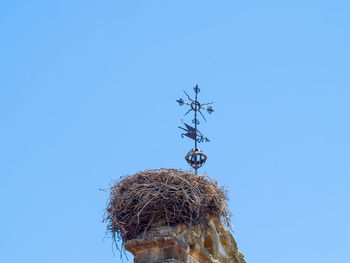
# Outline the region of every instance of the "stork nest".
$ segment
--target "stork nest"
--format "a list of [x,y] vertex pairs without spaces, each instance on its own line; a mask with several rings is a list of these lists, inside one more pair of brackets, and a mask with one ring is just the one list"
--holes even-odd
[[103,221],[108,224],[107,231],[111,234],[114,241],[122,241],[122,244],[129,240],[134,238],[154,225],[173,226],[182,223],[191,228],[200,225],[205,227],[208,223],[210,217],[221,218],[226,225],[230,226],[230,213],[227,206],[227,194],[225,190],[218,185],[216,181],[207,176],[193,174],[185,171],[173,169],[162,169],[160,170],[148,170],[129,176],[124,176],[111,187],[110,192],[110,197],[106,209],[105,217]]

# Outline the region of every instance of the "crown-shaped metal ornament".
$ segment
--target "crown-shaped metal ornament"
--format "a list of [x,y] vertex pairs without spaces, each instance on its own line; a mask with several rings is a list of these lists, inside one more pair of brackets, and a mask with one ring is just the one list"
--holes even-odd
[[182,120],[185,127],[177,126],[185,132],[181,134],[182,139],[185,136],[193,140],[194,140],[194,148],[189,151],[185,158],[188,164],[194,169],[196,174],[198,169],[206,162],[207,156],[196,146],[200,143],[209,142],[209,139],[202,134],[197,128],[200,123],[197,117],[199,113],[206,122],[206,120],[202,112],[202,110],[206,111],[210,114],[214,112],[213,108],[209,105],[214,102],[200,104],[198,101],[198,94],[200,91],[197,84],[193,89],[195,93],[195,99],[193,99],[184,91],[189,101],[188,103],[181,98],[176,100],[180,106],[186,105],[190,107],[184,115],[185,116],[191,112],[194,112],[194,118],[191,122],[195,125],[193,127],[187,124]]

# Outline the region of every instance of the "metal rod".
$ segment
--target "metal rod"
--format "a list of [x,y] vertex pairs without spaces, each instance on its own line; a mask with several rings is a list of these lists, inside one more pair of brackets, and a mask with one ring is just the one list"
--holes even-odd
[[189,125],[185,123],[184,124],[186,128],[178,127],[186,132],[181,134],[182,137],[186,136],[191,139],[194,139],[194,148],[187,154],[185,158],[188,164],[195,170],[195,174],[198,175],[198,169],[206,162],[207,156],[197,148],[199,143],[204,142],[209,142],[208,138],[203,136],[203,135],[198,129],[199,122],[197,118],[197,112],[199,112],[203,119],[206,120],[201,110],[205,110],[210,114],[214,111],[212,107],[205,107],[202,105],[209,105],[213,103],[211,102],[202,104],[198,102],[198,94],[200,90],[197,85],[193,88],[195,92],[195,98],[193,99],[184,91],[189,101],[188,103],[181,98],[177,100],[180,106],[186,105],[191,108],[184,114],[186,115],[192,111],[194,111],[194,118],[192,121],[194,124],[194,128]]

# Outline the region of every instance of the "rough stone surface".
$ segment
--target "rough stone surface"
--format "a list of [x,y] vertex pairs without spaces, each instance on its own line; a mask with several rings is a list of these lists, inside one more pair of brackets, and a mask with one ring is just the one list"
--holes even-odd
[[238,250],[237,245],[231,233],[227,230],[220,220],[216,219],[211,219],[204,234],[197,228],[193,230],[188,229],[185,225],[179,225],[175,227],[155,226],[145,233],[132,240],[130,240],[125,244],[125,248],[134,255],[134,262],[137,263],[246,263],[243,254]]

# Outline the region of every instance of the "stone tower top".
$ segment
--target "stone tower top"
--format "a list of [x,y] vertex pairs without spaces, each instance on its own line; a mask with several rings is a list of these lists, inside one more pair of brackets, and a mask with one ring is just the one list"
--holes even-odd
[[238,252],[236,244],[232,236],[225,228],[225,223],[228,227],[230,223],[230,214],[228,210],[226,193],[214,180],[207,176],[194,174],[184,171],[172,169],[162,169],[144,171],[131,176],[124,177],[113,185],[110,191],[110,200],[106,209],[106,216],[105,220],[108,224],[107,229],[116,241],[120,240],[127,250],[134,254],[136,263],[181,262],[185,263],[196,262],[225,262],[244,263],[243,255]]
[[135,239],[126,241],[125,248],[134,255],[134,263],[168,263],[172,262],[181,263],[246,263],[243,254],[238,250],[236,242],[229,231],[227,231],[221,221],[217,219],[210,219],[209,223],[204,233],[200,228],[189,229],[186,225],[182,224],[172,227],[156,227],[152,228],[144,234],[139,236]]

